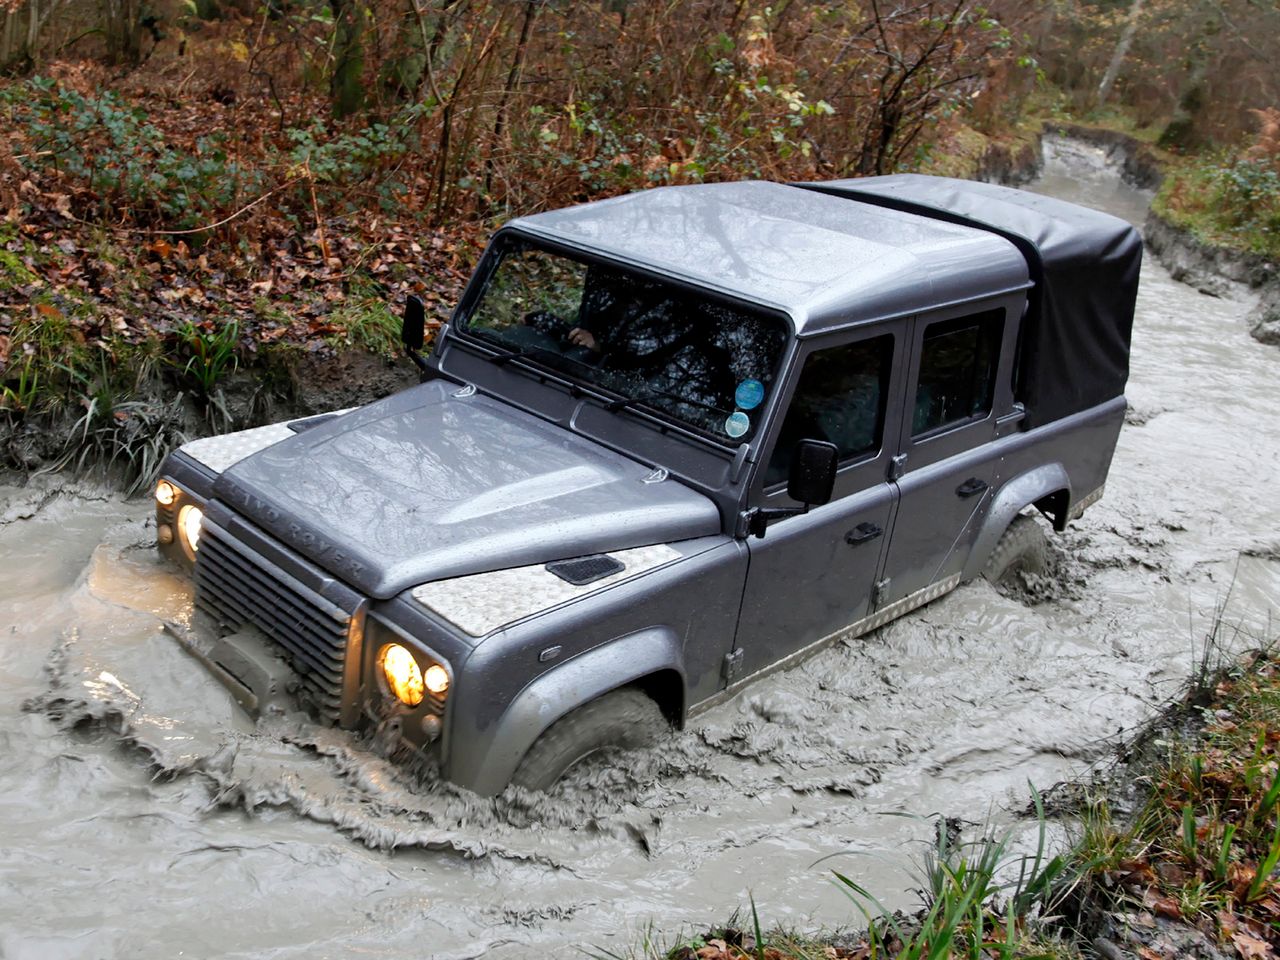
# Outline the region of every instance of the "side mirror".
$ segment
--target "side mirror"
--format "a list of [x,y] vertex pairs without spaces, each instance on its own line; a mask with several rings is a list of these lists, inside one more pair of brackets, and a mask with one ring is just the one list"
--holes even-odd
[[422,300],[415,295],[410,295],[406,300],[402,322],[401,338],[406,349],[412,354],[419,352],[424,344],[425,332],[425,308]]
[[793,500],[807,505],[823,505],[830,502],[833,492],[838,462],[838,449],[833,443],[809,439],[798,442],[793,454],[787,485],[788,494]]
[[788,477],[787,492],[792,499],[801,503],[803,507],[756,507],[743,513],[746,535],[763,538],[771,521],[806,514],[811,506],[828,504],[832,498],[839,455],[838,448],[830,442],[806,439],[800,441],[794,449]]

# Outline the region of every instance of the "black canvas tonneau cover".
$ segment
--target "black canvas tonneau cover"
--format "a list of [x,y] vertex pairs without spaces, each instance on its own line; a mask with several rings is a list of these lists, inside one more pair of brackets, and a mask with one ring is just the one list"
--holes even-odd
[[918,175],[896,175],[795,185],[806,188],[991,231],[1012,241],[1025,256],[1034,285],[1021,335],[1017,395],[1026,407],[1028,426],[1044,424],[1122,395],[1128,374],[1128,357],[1142,251],[1140,235],[1130,224],[1112,216],[1049,197],[987,183]]

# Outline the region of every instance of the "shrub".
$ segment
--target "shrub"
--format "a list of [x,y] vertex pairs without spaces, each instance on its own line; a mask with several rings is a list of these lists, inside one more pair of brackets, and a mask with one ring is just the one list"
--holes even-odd
[[1280,238],[1280,170],[1267,161],[1242,158],[1219,168],[1216,174],[1217,200],[1225,220],[1238,230],[1257,231]]
[[[427,108],[420,104],[403,108],[386,122],[374,122],[363,128],[349,133],[334,133],[323,119],[315,119],[309,126],[288,128],[286,135],[292,144],[287,161],[292,172],[308,174],[313,183],[320,184],[325,194],[345,198],[352,193],[352,184],[364,191],[372,190],[381,208],[388,211],[394,211],[408,189],[409,178],[404,162],[409,155],[421,148],[417,134],[417,123]],[[359,209],[361,204],[347,204],[353,209]]]
[[51,166],[88,187],[105,209],[127,209],[137,220],[154,222],[178,229],[194,227],[231,208],[242,195],[261,190],[262,175],[228,157],[224,133],[197,137],[189,150],[171,144],[140,108],[127,104],[113,91],[89,97],[39,77],[0,90],[0,102],[32,146],[28,162]]

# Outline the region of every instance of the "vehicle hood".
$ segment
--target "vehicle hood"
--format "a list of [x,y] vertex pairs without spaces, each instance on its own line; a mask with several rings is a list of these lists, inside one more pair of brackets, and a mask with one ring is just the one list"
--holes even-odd
[[436,379],[292,436],[234,464],[215,482],[214,495],[325,569],[374,598],[387,598],[413,586],[440,579],[714,534],[720,531],[719,513],[711,500],[672,480],[644,482],[651,469],[557,426],[476,393],[466,397],[456,384]]

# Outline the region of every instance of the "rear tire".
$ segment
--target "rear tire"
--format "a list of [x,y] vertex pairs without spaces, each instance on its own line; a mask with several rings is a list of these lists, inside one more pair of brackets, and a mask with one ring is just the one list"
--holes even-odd
[[530,790],[544,791],[551,787],[569,770],[584,759],[601,751],[634,749],[650,745],[669,726],[657,704],[643,692],[634,688],[624,688],[604,695],[576,709],[555,722],[537,739],[520,763],[512,779],[513,783]]
[[1044,574],[1048,566],[1049,544],[1042,527],[1032,516],[1019,515],[1015,518],[1003,534],[988,559],[982,575],[993,584],[1001,584],[1017,573]]

